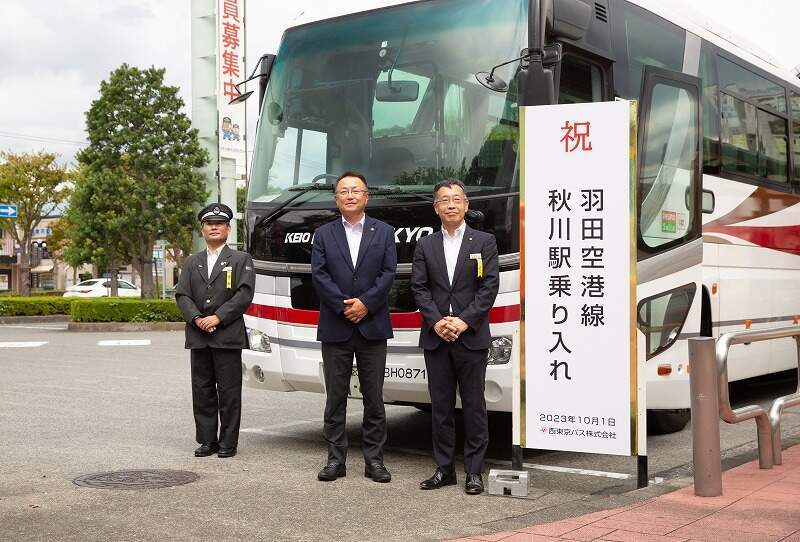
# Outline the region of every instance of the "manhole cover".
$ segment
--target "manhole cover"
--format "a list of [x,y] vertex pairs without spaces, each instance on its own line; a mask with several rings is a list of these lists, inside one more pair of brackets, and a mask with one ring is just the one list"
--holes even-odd
[[79,477],[73,480],[77,486],[105,489],[152,489],[182,485],[196,481],[199,475],[188,471],[166,470],[129,470],[125,471],[116,471],[90,474]]

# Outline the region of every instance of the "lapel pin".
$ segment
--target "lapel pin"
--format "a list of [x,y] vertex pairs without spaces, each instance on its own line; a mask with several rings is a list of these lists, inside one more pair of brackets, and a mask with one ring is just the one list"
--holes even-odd
[[472,237],[469,237],[468,240],[471,241],[472,241]]
[[374,227],[370,227],[370,231],[374,231]]

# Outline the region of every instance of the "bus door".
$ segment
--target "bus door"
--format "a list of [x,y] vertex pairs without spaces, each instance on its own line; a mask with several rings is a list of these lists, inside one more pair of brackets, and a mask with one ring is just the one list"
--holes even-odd
[[676,400],[681,408],[688,408],[688,343],[684,339],[700,334],[701,290],[703,250],[701,228],[701,80],[683,73],[647,66],[644,71],[638,122],[638,296],[637,303],[638,326],[644,336],[644,352],[640,352],[640,359],[647,359],[647,400],[649,409],[676,409]]

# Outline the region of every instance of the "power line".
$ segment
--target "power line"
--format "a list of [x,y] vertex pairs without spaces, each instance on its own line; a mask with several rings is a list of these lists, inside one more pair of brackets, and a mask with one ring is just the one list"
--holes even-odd
[[49,143],[56,143],[82,147],[88,146],[87,142],[82,142],[74,140],[61,139],[44,136],[40,136],[31,134],[24,134],[4,131],[0,131],[0,137],[12,139],[20,139],[30,141]]

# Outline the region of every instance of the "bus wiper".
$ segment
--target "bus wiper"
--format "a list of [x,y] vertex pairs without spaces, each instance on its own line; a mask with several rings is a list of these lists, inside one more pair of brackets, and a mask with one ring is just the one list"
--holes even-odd
[[389,195],[412,196],[433,203],[434,199],[429,194],[418,191],[410,190],[404,190],[398,187],[383,187],[383,188],[371,190],[368,192],[372,195]]
[[297,192],[277,207],[270,213],[257,221],[253,228],[254,229],[278,215],[280,212],[297,199],[308,192],[319,190],[333,190],[333,185],[313,183],[305,186],[294,186],[287,189],[287,191]]

